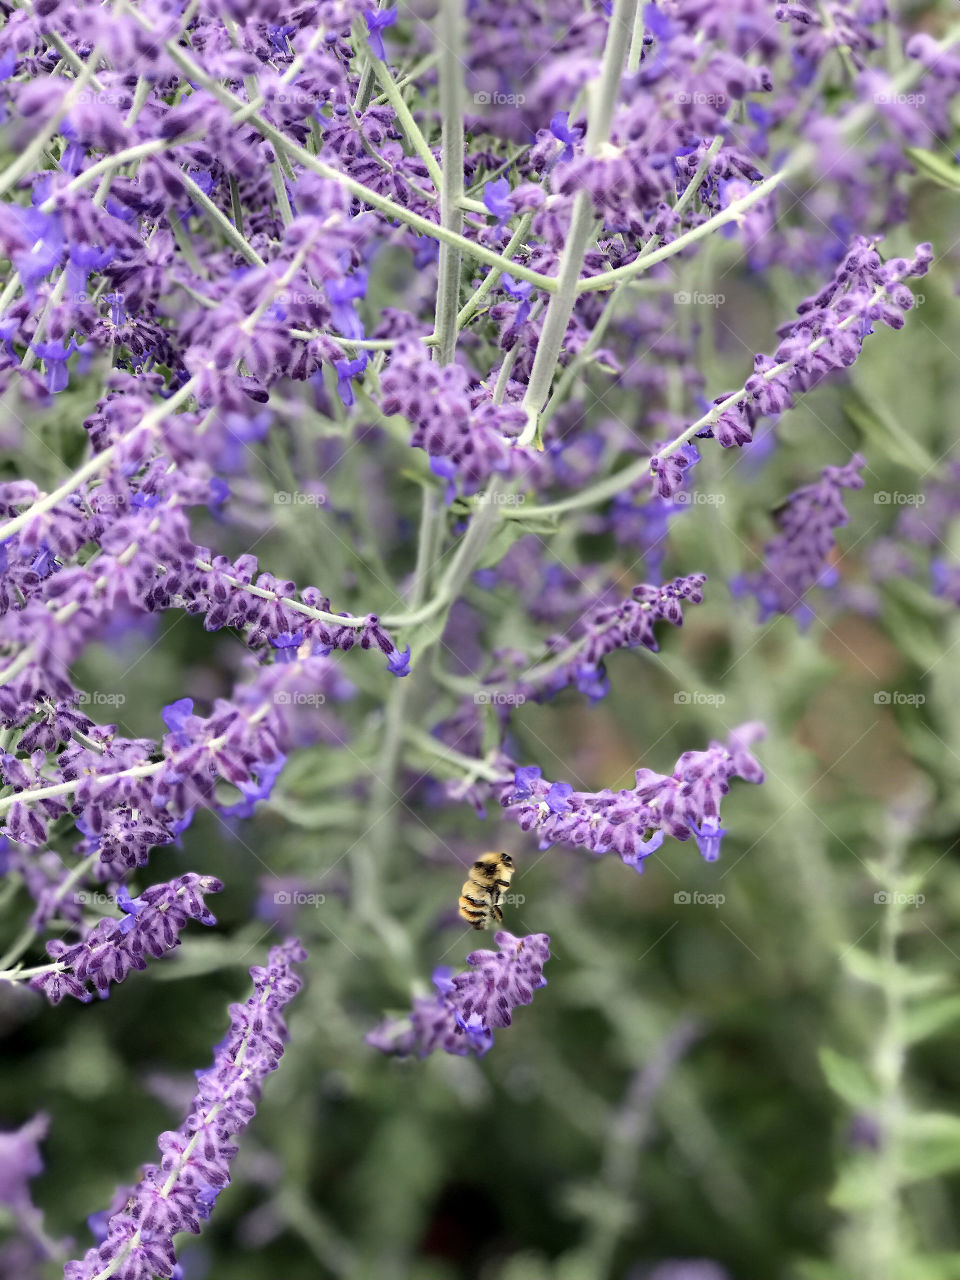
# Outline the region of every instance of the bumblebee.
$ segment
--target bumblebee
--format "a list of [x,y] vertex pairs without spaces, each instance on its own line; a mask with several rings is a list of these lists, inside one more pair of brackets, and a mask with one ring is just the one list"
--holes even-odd
[[503,916],[500,906],[515,870],[513,861],[509,854],[501,851],[483,853],[473,864],[462,888],[459,900],[459,915],[476,930],[490,928],[491,921],[502,922]]

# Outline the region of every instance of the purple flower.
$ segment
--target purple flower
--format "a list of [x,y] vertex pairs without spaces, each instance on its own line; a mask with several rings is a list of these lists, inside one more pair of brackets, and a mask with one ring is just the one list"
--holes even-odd
[[512,789],[509,783],[500,788],[501,805],[522,830],[536,834],[543,849],[557,842],[584,848],[596,854],[617,853],[624,863],[640,871],[642,859],[659,848],[665,834],[682,841],[694,836],[705,859],[716,859],[724,831],[719,825],[719,805],[735,776],[752,783],[763,782],[763,770],[748,748],[764,733],[761,725],[752,722],[731,732],[726,743],[712,742],[706,751],[683,753],[671,775],[661,775],[645,768],[637,771],[635,789],[592,793],[575,791],[567,784],[547,783],[532,766],[516,772]]
[[337,392],[345,408],[350,408],[356,402],[352,384],[352,379],[362,374],[366,368],[368,361],[368,355],[364,352],[353,360],[341,359],[334,361],[334,366],[337,376]]
[[775,513],[781,533],[764,547],[764,564],[760,571],[743,575],[736,588],[754,595],[759,605],[759,620],[764,621],[775,613],[800,615],[806,593],[814,586],[828,587],[838,580],[835,570],[827,560],[835,551],[835,529],[847,523],[848,516],[843,501],[843,490],[862,488],[863,481],[859,473],[866,461],[856,453],[846,465],[826,467],[820,481],[795,491]]
[[402,651],[397,649],[388,656],[388,670],[394,675],[400,678],[407,677],[410,673],[410,660],[411,652],[410,647],[408,644]]
[[32,1203],[28,1185],[29,1181],[40,1174],[44,1168],[38,1144],[46,1137],[49,1125],[48,1118],[40,1113],[15,1131],[0,1131],[0,1203],[14,1210],[20,1210]]
[[571,128],[568,123],[569,113],[561,110],[552,117],[549,128],[555,139],[565,144],[559,158],[561,162],[566,163],[573,158],[575,146],[583,136],[583,130],[577,127]]
[[231,1139],[248,1125],[255,1113],[265,1078],[278,1067],[287,1033],[282,1011],[302,985],[291,966],[307,958],[299,942],[289,941],[270,950],[266,967],[254,966],[250,971],[255,990],[244,1004],[231,1004],[229,1032],[217,1047],[212,1067],[197,1075],[197,1091],[190,1112],[179,1129],[162,1133],[158,1140],[160,1163],[144,1165],[138,1185],[119,1193],[105,1226],[98,1223],[99,1244],[87,1251],[82,1259],[65,1264],[64,1280],[91,1280],[105,1270],[119,1280],[143,1280],[149,1275],[173,1276],[177,1266],[173,1242],[179,1232],[200,1232],[200,1223],[208,1218],[218,1194],[230,1182],[230,1167],[238,1149]]
[[569,797],[573,794],[573,785],[563,782],[555,782],[549,788],[545,802],[551,813],[558,814],[563,814],[569,811],[570,807]]
[[513,209],[509,199],[511,189],[509,181],[505,178],[501,178],[494,181],[485,183],[483,191],[483,203],[491,214],[497,219],[498,223],[503,223],[512,215]]
[[716,819],[710,818],[705,818],[701,827],[691,820],[689,826],[695,837],[700,851],[705,860],[709,862],[716,861],[720,855],[720,844],[726,831],[720,827]]
[[164,884],[152,886],[133,900],[123,886],[118,893],[118,903],[125,914],[123,919],[103,918],[75,944],[58,939],[47,943],[47,952],[53,962],[30,979],[30,985],[55,1005],[67,994],[86,1003],[91,997],[91,984],[101,998],[107,998],[111,985],[123,981],[131,969],[146,969],[144,954],[159,958],[180,943],[179,934],[191,918],[209,926],[217,922],[204,903],[204,894],[219,892],[223,885],[216,878],[189,873]]
[[193,715],[194,701],[190,698],[182,698],[164,707],[162,713],[163,722],[174,736],[179,745],[185,744],[189,740],[188,722]]
[[534,991],[547,984],[541,973],[549,957],[549,938],[542,933],[519,938],[503,931],[494,934],[499,952],[476,951],[466,957],[470,969],[460,973],[444,968],[433,973],[437,994],[432,998],[416,999],[409,1019],[387,1020],[366,1036],[367,1042],[383,1052],[396,1055],[425,1057],[438,1049],[450,1054],[483,1056],[493,1045],[493,1031],[511,1025],[513,1008],[531,1003]]
[[382,38],[382,31],[396,22],[397,11],[393,9],[381,9],[379,10],[365,10],[364,15],[367,26],[370,49],[374,55],[381,60],[387,60]]

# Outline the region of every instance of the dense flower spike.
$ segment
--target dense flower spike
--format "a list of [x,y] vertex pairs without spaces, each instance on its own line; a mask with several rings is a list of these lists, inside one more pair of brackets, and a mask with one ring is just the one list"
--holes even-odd
[[542,849],[558,842],[581,847],[597,855],[615,851],[626,865],[642,872],[644,859],[661,847],[665,834],[683,842],[693,836],[703,857],[709,862],[718,858],[723,831],[719,824],[719,805],[735,776],[752,783],[763,782],[763,770],[748,748],[764,734],[763,726],[751,722],[731,732],[726,743],[712,742],[707,751],[687,751],[680,757],[671,776],[660,775],[648,769],[637,769],[635,789],[592,793],[576,791],[568,782],[547,782],[536,765],[517,768],[512,786],[503,787],[500,800],[508,815],[524,830],[537,834]]
[[387,1020],[367,1036],[368,1043],[386,1053],[424,1057],[439,1049],[449,1054],[482,1056],[493,1046],[493,1031],[511,1025],[513,1008],[532,1003],[533,992],[547,983],[541,972],[550,955],[548,935],[537,934],[519,938],[503,930],[494,934],[499,951],[477,950],[466,957],[471,968],[458,974],[447,968],[436,969],[433,978],[436,994],[433,998],[416,998],[409,1019]]
[[172,1277],[177,1269],[173,1240],[182,1231],[198,1232],[230,1178],[230,1166],[237,1150],[232,1139],[253,1120],[265,1078],[278,1067],[287,1033],[282,1011],[298,992],[302,982],[291,967],[307,958],[299,942],[289,941],[270,950],[266,966],[250,968],[255,991],[243,1004],[230,1005],[230,1028],[207,1071],[197,1074],[198,1088],[190,1112],[179,1129],[159,1136],[160,1163],[144,1165],[139,1183],[128,1192],[118,1193],[120,1201],[106,1222],[101,1243],[87,1251],[82,1261],[67,1262],[64,1272],[65,1280],[105,1280],[110,1275],[122,1280],[141,1280],[148,1275]]
[[47,951],[53,963],[31,978],[30,985],[43,993],[55,1005],[67,994],[86,1002],[91,998],[90,985],[102,997],[108,996],[111,984],[121,982],[132,969],[145,969],[147,955],[157,958],[180,944],[179,934],[190,918],[210,926],[217,922],[204,903],[204,894],[219,892],[223,885],[213,877],[189,873],[166,884],[151,886],[133,899],[124,889],[117,894],[118,904],[125,914],[123,919],[102,919],[77,944],[57,940],[47,943]]
[[761,622],[778,613],[794,615],[801,622],[808,621],[812,613],[804,597],[814,585],[827,586],[836,581],[836,570],[830,561],[835,548],[835,529],[847,524],[848,516],[842,500],[844,489],[860,489],[864,484],[860,474],[866,460],[860,455],[854,455],[846,465],[825,467],[820,482],[796,490],[775,513],[781,533],[764,547],[762,571],[745,576],[735,584],[736,590],[756,596]]

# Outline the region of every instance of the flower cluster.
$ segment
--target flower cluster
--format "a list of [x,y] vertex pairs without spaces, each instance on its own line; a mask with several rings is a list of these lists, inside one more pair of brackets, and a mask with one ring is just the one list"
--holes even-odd
[[617,853],[625,864],[641,872],[644,860],[659,848],[666,834],[682,842],[693,836],[703,857],[710,862],[719,858],[721,840],[726,833],[720,826],[720,802],[735,777],[757,784],[764,780],[763,770],[748,748],[764,734],[763,726],[751,722],[731,732],[726,743],[712,742],[706,751],[687,751],[680,757],[672,774],[666,777],[646,768],[636,770],[636,786],[632,790],[589,792],[575,791],[568,782],[543,780],[539,766],[526,766],[516,769],[513,785],[502,789],[501,805],[522,830],[536,833],[543,849],[559,842],[583,848],[595,854]]
[[388,1054],[424,1057],[439,1049],[449,1054],[482,1056],[493,1046],[493,1031],[511,1025],[513,1008],[531,1003],[534,991],[547,984],[541,972],[550,955],[548,935],[536,934],[518,938],[505,931],[494,934],[499,952],[480,950],[466,956],[471,969],[457,974],[448,968],[438,968],[433,975],[436,996],[416,998],[409,1019],[387,1020],[366,1037],[368,1043]]
[[122,1280],[144,1280],[145,1276],[174,1277],[177,1266],[173,1240],[182,1231],[198,1232],[230,1178],[230,1166],[237,1151],[232,1139],[253,1120],[265,1078],[278,1067],[287,1033],[282,1011],[298,992],[302,983],[291,966],[307,959],[301,944],[291,940],[270,950],[266,966],[250,968],[254,991],[243,1004],[230,1005],[230,1031],[217,1047],[212,1067],[197,1075],[198,1089],[190,1112],[178,1130],[165,1132],[159,1136],[160,1163],[145,1165],[136,1187],[119,1190],[105,1222],[97,1224],[98,1245],[88,1250],[81,1261],[67,1262],[64,1272],[65,1280],[103,1280],[110,1275]]
[[146,954],[158,958],[180,944],[179,934],[191,918],[209,926],[217,922],[205,905],[204,894],[219,892],[223,885],[213,877],[190,873],[165,884],[152,886],[133,899],[122,886],[116,900],[125,914],[123,919],[105,919],[94,925],[80,942],[70,944],[59,939],[47,943],[47,951],[53,963],[31,978],[30,985],[44,994],[55,1005],[67,994],[85,1002],[91,999],[90,984],[103,999],[109,994],[111,984],[121,982],[132,969],[146,969]]
[[761,623],[776,614],[791,614],[802,624],[814,616],[805,598],[812,586],[832,586],[839,576],[831,560],[835,547],[835,529],[846,524],[848,517],[844,504],[843,490],[862,488],[860,472],[866,462],[861,455],[854,455],[846,465],[825,467],[820,482],[795,490],[775,513],[781,533],[764,547],[762,569],[737,581],[733,587],[738,594],[748,593],[757,599]]

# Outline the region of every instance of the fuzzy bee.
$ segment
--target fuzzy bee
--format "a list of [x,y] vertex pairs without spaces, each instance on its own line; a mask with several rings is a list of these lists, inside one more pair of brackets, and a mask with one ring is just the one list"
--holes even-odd
[[459,900],[459,915],[477,930],[489,928],[492,920],[501,923],[503,916],[500,906],[515,870],[513,861],[509,854],[497,851],[484,853],[473,864],[462,888]]

